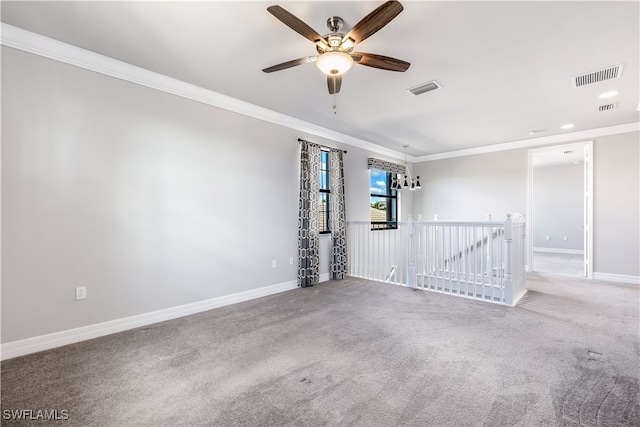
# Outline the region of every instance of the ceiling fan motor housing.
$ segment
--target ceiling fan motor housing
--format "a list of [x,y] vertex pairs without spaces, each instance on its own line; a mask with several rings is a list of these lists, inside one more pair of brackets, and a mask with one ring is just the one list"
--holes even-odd
[[[326,43],[327,44],[321,43],[316,44],[316,51],[320,54],[330,51],[340,51],[349,52],[353,49],[344,49],[341,45],[345,34],[338,32],[344,24],[343,19],[337,16],[333,16],[327,19],[327,26],[331,32],[322,36]],[[329,49],[326,48],[328,45]]]
[[344,23],[343,19],[337,16],[333,16],[327,19],[327,26],[332,33],[336,33],[341,29],[344,24]]

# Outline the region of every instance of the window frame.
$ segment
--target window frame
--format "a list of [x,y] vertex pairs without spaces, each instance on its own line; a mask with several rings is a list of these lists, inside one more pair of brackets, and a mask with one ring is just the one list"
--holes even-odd
[[[391,230],[398,229],[398,207],[399,199],[397,190],[391,188],[391,184],[397,179],[397,174],[380,169],[370,168],[370,185],[371,183],[371,171],[377,171],[385,174],[385,183],[386,193],[382,194],[370,191],[370,207],[372,207],[371,201],[373,197],[387,199],[386,206],[387,206],[386,213],[387,217],[386,221],[372,221],[370,216],[371,231],[386,230]],[[389,209],[389,205],[394,208]]]
[[[329,150],[322,149],[320,155],[320,166],[319,189],[319,196],[318,204],[318,220],[319,234],[324,235],[331,233],[330,222],[330,199],[331,195],[330,186],[330,163]],[[324,211],[322,211],[322,205],[320,201],[324,195],[326,202]],[[322,227],[323,224],[319,221],[324,213],[326,220],[325,227]],[[324,178],[325,185],[323,189],[323,179]],[[323,164],[326,165],[326,169],[323,169]],[[323,158],[327,160],[323,163]]]

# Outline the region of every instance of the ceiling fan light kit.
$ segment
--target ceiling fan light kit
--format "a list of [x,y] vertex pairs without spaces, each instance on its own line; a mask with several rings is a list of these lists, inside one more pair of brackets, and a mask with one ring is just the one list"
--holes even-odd
[[269,73],[313,62],[318,69],[327,76],[327,84],[329,93],[335,95],[340,91],[342,80],[342,75],[351,69],[355,63],[374,68],[391,71],[404,72],[409,68],[410,63],[399,59],[376,54],[353,52],[355,46],[378,31],[385,26],[403,10],[403,6],[396,0],[390,0],[381,5],[358,22],[346,35],[340,32],[344,22],[342,18],[335,16],[328,18],[327,23],[330,33],[322,36],[309,26],[298,18],[278,5],[271,6],[266,9],[283,23],[316,45],[317,56],[311,56],[289,61],[263,69],[264,73]]
[[314,63],[317,68],[325,74],[329,76],[338,76],[343,74],[353,67],[354,61],[352,57],[346,53],[339,51],[328,51],[318,56]]

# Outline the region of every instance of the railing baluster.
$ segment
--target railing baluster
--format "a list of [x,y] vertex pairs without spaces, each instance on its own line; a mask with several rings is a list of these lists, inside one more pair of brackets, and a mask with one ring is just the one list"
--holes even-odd
[[450,260],[449,265],[449,293],[453,293],[453,273],[455,262],[453,258],[453,241],[452,234],[453,226],[449,226],[448,235],[448,247],[449,245],[448,251]]
[[383,252],[381,244],[381,240],[383,235],[384,235],[384,231],[380,231],[376,233],[376,251],[375,272],[375,276],[379,281],[380,279],[381,273],[380,273],[382,261]]
[[358,264],[357,259],[358,250],[356,240],[354,236],[355,229],[356,227],[352,224],[348,224],[348,227],[350,239],[350,243],[348,243],[350,252],[348,261],[349,269],[349,276],[357,276],[356,271],[355,273],[355,268]]
[[430,246],[430,287],[432,290],[436,286],[437,280],[437,252],[436,250],[437,246],[437,239],[436,226],[431,226],[430,235],[431,233]]
[[504,240],[504,233],[502,233],[502,238],[498,239],[499,243],[500,251],[500,264],[499,262],[500,268],[499,272],[500,278],[500,302],[505,303],[505,293],[504,270],[504,251],[505,247]]
[[396,229],[383,229],[368,222],[350,222],[347,227],[348,254],[347,267],[350,276],[409,286],[510,305],[526,291],[524,279],[524,222],[511,222],[510,215],[505,222],[484,221],[474,222],[452,221],[415,221],[411,229],[406,223],[399,222]]
[[479,263],[479,273],[480,277],[479,282],[479,292],[480,298],[484,299],[484,282],[485,280],[484,275],[486,259],[485,255],[484,234],[484,227],[479,227],[480,240]]
[[460,260],[461,256],[460,251],[460,227],[456,225],[455,230],[455,268],[455,273],[456,271],[455,277],[457,290],[455,291],[459,294],[461,290],[459,276]]
[[420,223],[418,228],[419,232],[419,236],[418,245],[420,256],[420,264],[417,270],[421,278],[419,283],[421,283],[420,287],[424,289],[426,280],[425,275],[426,249],[424,242],[426,242],[426,229],[424,224]]
[[393,254],[394,252],[393,264],[394,265],[396,270],[394,274],[393,281],[394,284],[398,284],[398,266],[399,264],[397,258],[398,254],[397,235],[399,233],[394,233],[390,238],[391,241],[393,246]]
[[489,276],[491,283],[491,301],[495,301],[494,290],[495,292],[495,284],[497,277],[494,280],[494,275],[493,273],[496,265],[494,261],[495,253],[495,239],[492,237],[495,232],[497,236],[498,231],[495,227],[491,227],[491,233],[489,237],[491,240],[491,251],[490,253],[491,265],[489,268]]
[[386,280],[386,275],[390,274],[392,262],[392,253],[391,253],[388,240],[389,234],[385,230],[385,234],[383,236],[383,245],[385,252],[385,262],[383,268],[383,280]]
[[365,274],[364,266],[366,265],[365,259],[366,253],[365,246],[368,247],[368,245],[365,245],[365,231],[369,232],[367,231],[369,230],[365,230],[365,227],[361,224],[359,228],[360,238],[361,244],[360,249],[361,247],[361,255],[360,253],[361,260],[360,273],[360,277],[366,277]]
[[444,226],[438,226],[437,231],[437,237],[438,247],[436,248],[437,260],[438,263],[437,268],[437,278],[436,289],[443,290],[444,286],[445,269],[444,268]]
[[361,253],[359,254],[360,264],[358,271],[360,277],[366,278],[364,268],[366,264],[366,253],[368,245],[366,245],[364,233],[362,224],[360,224],[359,230],[359,238],[361,243],[360,247]]
[[360,223],[359,230],[359,236],[361,244],[360,248],[361,250],[360,259],[361,257],[361,262],[359,270],[360,272],[360,277],[368,278],[365,273],[364,269],[367,264],[366,259],[366,254],[368,250],[368,243],[366,240],[366,236],[362,226]]
[[366,258],[367,256],[365,267],[364,265],[366,277],[369,279],[374,279],[371,273],[372,263],[373,241],[372,237],[374,232],[370,231],[366,233]]
[[468,228],[469,227],[465,228],[465,248],[467,248],[465,252],[465,267],[464,265],[465,271],[466,293],[467,297],[469,294],[469,271],[470,267],[469,262],[469,256],[471,252],[470,248],[469,247],[469,233],[470,229]]
[[472,260],[473,264],[473,298],[477,297],[477,256],[478,252],[477,247],[477,227],[473,225],[472,230],[473,252],[473,256]]
[[369,276],[372,280],[375,280],[375,261],[376,253],[377,247],[376,249],[375,243],[377,236],[376,232],[369,232],[370,249],[370,253],[369,255],[370,259],[369,263],[370,267],[368,272]]
[[385,250],[383,244],[384,236],[386,231],[380,231],[376,233],[378,238],[377,245],[378,250],[377,255],[377,276],[379,281],[383,281],[386,273],[384,270],[385,258]]

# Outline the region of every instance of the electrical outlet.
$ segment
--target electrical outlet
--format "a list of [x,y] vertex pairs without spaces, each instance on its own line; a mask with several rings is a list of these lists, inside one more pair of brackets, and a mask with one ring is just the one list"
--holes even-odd
[[294,263],[294,257],[290,257],[289,262],[290,265],[293,265]]
[[272,268],[277,268],[277,261],[278,260],[274,259],[272,261]]
[[545,236],[545,240],[549,241],[551,239],[550,236]]
[[563,240],[566,241],[568,241],[568,236],[563,236]]
[[86,287],[76,287],[75,292],[76,296],[76,300],[79,300],[86,299]]

